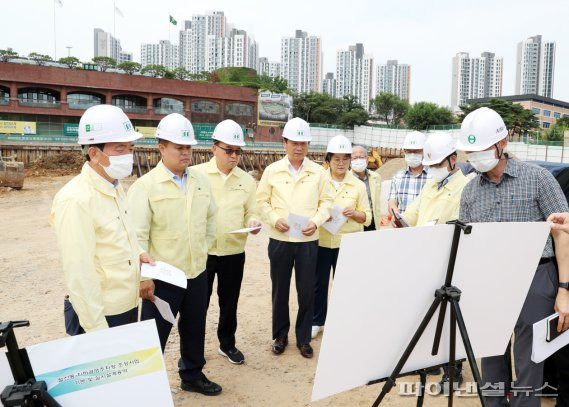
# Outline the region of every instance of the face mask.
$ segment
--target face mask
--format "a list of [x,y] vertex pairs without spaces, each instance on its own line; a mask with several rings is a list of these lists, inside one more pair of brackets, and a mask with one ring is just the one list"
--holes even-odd
[[440,168],[430,167],[429,172],[430,175],[433,180],[438,183],[442,182],[445,179],[449,176],[449,172],[447,167],[445,166]]
[[366,170],[367,168],[367,159],[355,159],[351,161],[351,166],[354,171],[358,172],[362,172]]
[[133,154],[129,154],[114,156],[109,156],[105,154],[109,159],[110,164],[107,168],[99,164],[110,178],[119,180],[128,176],[132,173],[133,167]]
[[468,160],[476,171],[483,173],[490,171],[496,167],[499,161],[499,159],[495,157],[495,149],[482,151],[470,153],[468,155]]
[[420,154],[405,154],[405,160],[407,164],[410,168],[415,168],[421,165],[422,161],[422,155]]

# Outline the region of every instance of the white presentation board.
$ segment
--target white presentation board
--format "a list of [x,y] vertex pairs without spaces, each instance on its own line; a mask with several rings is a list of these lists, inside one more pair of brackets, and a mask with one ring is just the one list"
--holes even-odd
[[[390,375],[434,299],[434,292],[444,284],[454,228],[451,224],[426,227],[391,229],[345,235],[342,240],[318,362],[312,396],[312,400],[318,400]],[[503,354],[512,333],[543,250],[550,229],[546,222],[530,223],[493,223],[473,224],[472,234],[462,234],[456,260],[453,284],[462,290],[460,305],[476,358]],[[438,356],[430,356],[438,315],[437,311],[403,369],[402,373],[448,362],[449,358],[449,310],[447,314]],[[457,359],[467,357],[457,328]]]
[[49,392],[63,407],[70,406],[94,407],[99,406],[173,406],[173,402],[157,331],[154,319],[141,322],[47,342],[26,348],[36,379],[45,381]]

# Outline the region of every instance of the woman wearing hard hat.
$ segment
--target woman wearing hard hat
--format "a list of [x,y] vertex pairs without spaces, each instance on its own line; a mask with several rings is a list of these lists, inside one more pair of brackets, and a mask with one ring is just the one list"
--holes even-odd
[[333,217],[330,222],[346,220],[337,232],[333,234],[327,228],[327,223],[321,229],[318,244],[318,255],[316,273],[314,309],[311,337],[314,338],[323,330],[326,318],[328,290],[331,269],[335,271],[342,234],[362,232],[365,226],[370,226],[372,216],[365,184],[361,180],[357,179],[349,169],[352,151],[352,144],[344,135],[339,135],[332,138],[328,144],[325,160],[329,166],[329,187],[334,197],[332,213]]

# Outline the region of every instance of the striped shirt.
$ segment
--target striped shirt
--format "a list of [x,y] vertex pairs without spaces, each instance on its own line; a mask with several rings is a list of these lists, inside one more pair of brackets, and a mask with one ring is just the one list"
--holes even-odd
[[[467,185],[462,194],[459,219],[464,222],[534,222],[545,221],[551,213],[569,211],[568,204],[559,184],[550,172],[542,168],[516,160],[508,159],[502,178],[498,184],[492,183],[485,174],[480,174]],[[543,252],[542,257],[552,257],[554,254],[551,236],[549,236]]]
[[424,167],[421,173],[416,176],[407,168],[396,173],[392,180],[388,199],[397,201],[399,210],[400,212],[404,212],[411,203],[418,197],[426,182],[430,177],[427,171],[427,168]]

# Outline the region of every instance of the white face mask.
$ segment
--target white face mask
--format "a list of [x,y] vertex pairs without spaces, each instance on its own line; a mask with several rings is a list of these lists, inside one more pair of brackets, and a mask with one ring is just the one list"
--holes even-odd
[[448,166],[445,166],[440,168],[430,167],[429,172],[430,175],[433,180],[438,183],[442,182],[445,179],[450,175],[449,171],[447,167]]
[[469,163],[479,172],[484,173],[492,170],[498,165],[499,159],[495,157],[495,149],[494,149],[477,152],[472,152],[467,155]]
[[354,171],[358,172],[362,172],[366,170],[367,168],[367,159],[355,159],[351,161],[351,167]]
[[405,160],[407,164],[410,168],[415,168],[421,165],[422,161],[422,155],[420,154],[408,153],[410,154],[405,154]]
[[103,169],[110,178],[119,180],[124,178],[128,176],[132,173],[133,167],[133,153],[129,154],[114,156],[109,156],[105,154],[109,159],[110,163],[108,167],[103,166],[99,163]]

